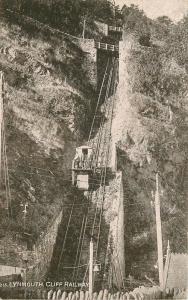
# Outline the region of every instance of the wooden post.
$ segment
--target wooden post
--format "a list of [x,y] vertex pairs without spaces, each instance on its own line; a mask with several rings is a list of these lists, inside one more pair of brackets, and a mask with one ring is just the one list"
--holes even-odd
[[164,291],[166,290],[166,286],[168,274],[169,265],[170,261],[170,254],[171,254],[169,241],[168,239],[167,251],[165,264],[164,271],[164,284],[163,288],[164,286]]
[[86,23],[86,18],[84,18],[83,27],[82,38],[85,39],[85,35]]
[[117,148],[116,143],[113,142],[112,146],[111,161],[111,167],[113,172],[117,172]]
[[113,4],[114,14],[114,18],[115,28],[116,26],[116,5],[115,0],[113,0]]
[[2,130],[3,114],[3,72],[0,72],[0,182],[1,180],[2,164]]
[[162,290],[164,286],[163,271],[163,255],[162,238],[161,220],[160,211],[160,200],[159,189],[159,185],[158,172],[156,175],[156,185],[155,202],[155,207],[156,219],[157,237],[157,241],[158,257],[158,261],[159,279],[159,283]]
[[24,206],[24,212],[23,210],[24,216],[24,232],[26,228],[26,221],[27,209],[28,205],[27,202]]
[[92,300],[93,294],[93,240],[91,237],[90,246],[90,250],[89,265],[89,299]]
[[28,264],[27,266],[28,262],[28,255],[26,251],[25,253],[24,251],[23,256],[22,258],[25,265],[25,279],[24,280],[25,284],[24,295],[25,299],[27,299],[27,270]]

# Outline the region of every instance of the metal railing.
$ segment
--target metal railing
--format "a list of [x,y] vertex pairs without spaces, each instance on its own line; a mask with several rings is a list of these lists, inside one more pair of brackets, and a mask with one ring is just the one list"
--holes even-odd
[[115,52],[119,52],[119,46],[117,45],[109,44],[100,42],[96,42],[95,40],[95,48],[103,50]]
[[108,28],[109,31],[118,32],[122,32],[123,31],[122,27],[110,26]]

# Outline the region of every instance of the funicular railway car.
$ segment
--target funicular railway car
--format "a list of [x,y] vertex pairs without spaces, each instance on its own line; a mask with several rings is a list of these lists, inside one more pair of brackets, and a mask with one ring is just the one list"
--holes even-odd
[[93,159],[93,151],[91,147],[87,146],[83,146],[76,148],[76,154],[73,160],[72,167],[72,184],[82,190],[86,191],[90,189],[92,175],[93,171],[92,167]]

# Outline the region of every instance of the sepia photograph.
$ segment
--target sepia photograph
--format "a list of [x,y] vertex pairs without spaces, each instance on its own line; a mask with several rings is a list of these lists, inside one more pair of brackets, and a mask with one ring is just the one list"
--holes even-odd
[[188,0],[0,0],[0,299],[73,300],[119,300],[188,299],[188,93]]

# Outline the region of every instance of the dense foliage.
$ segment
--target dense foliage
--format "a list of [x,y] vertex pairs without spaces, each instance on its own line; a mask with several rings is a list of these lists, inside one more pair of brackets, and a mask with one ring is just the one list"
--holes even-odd
[[40,21],[65,31],[71,34],[77,35],[81,35],[83,27],[84,20],[86,20],[88,24],[92,23],[95,20],[97,20],[108,23],[112,23],[114,19],[114,9],[112,4],[107,0],[62,0],[64,1],[56,0],[52,1],[26,0],[17,0],[16,2],[13,0],[4,0],[5,7],[18,12],[25,15],[30,16]]
[[[173,252],[186,252],[186,215],[185,208],[188,194],[187,187],[187,177],[188,167],[187,163],[188,147],[188,126],[187,122],[188,114],[188,89],[187,85],[188,79],[188,15],[177,23],[173,23],[167,16],[162,16],[154,20],[149,19],[138,7],[133,5],[129,7],[124,6],[122,10],[124,26],[127,36],[131,36],[130,40],[134,41],[129,56],[128,68],[131,105],[138,114],[137,117],[142,125],[141,128],[136,127],[133,137],[133,142],[129,148],[133,158],[137,153],[141,161],[141,147],[140,136],[144,135],[143,142],[151,156],[151,163],[146,161],[140,166],[130,159],[127,152],[120,155],[125,158],[120,164],[124,171],[126,195],[131,206],[126,206],[127,212],[126,237],[126,255],[128,271],[141,278],[147,273],[152,277],[157,279],[157,273],[154,269],[157,256],[155,214],[154,207],[151,207],[152,193],[155,189],[155,172],[158,171],[160,175],[161,205],[161,212],[164,248],[164,253],[166,252],[167,240],[169,240]],[[139,152],[134,153],[137,145]]]
[[[132,53],[129,66],[131,75],[132,103],[137,106],[139,117],[152,135],[148,139],[148,149],[155,163],[148,167],[139,167],[130,160],[121,162],[125,170],[126,190],[129,206],[126,202],[128,212],[127,216],[126,234],[130,240],[126,243],[126,254],[130,265],[135,263],[135,258],[144,260],[144,273],[146,269],[145,265],[148,260],[150,270],[152,266],[150,252],[156,249],[155,217],[150,205],[151,191],[155,189],[155,180],[153,174],[157,167],[160,172],[161,186],[164,190],[162,209],[163,233],[166,247],[167,238],[170,240],[173,251],[180,252],[186,250],[185,206],[188,195],[187,187],[188,169],[187,161],[188,139],[188,127],[187,123],[188,113],[187,98],[188,90],[187,86],[188,76],[188,16],[184,17],[179,23],[175,24],[166,16],[162,16],[154,20],[149,19],[138,7],[133,5],[129,7],[125,5],[122,9],[113,6],[109,0],[55,0],[51,1],[33,0],[3,0],[4,7],[32,17],[51,26],[62,30],[74,35],[81,36],[84,20],[92,27],[94,19],[110,24],[124,25],[125,32],[136,37],[135,44],[140,44],[144,47]],[[65,196],[64,186],[60,178],[55,184],[53,179],[37,179],[33,184],[42,187],[38,191],[40,200],[35,218],[41,220],[38,228],[33,228],[33,222],[29,223],[27,228],[37,237],[48,217],[51,218],[55,210],[61,206],[61,191]],[[18,230],[23,227],[21,219],[15,207]],[[51,203],[55,194],[57,201],[57,206]],[[59,171],[59,167],[52,166],[53,173]],[[61,72],[68,66],[63,63]],[[50,106],[51,115],[53,113],[54,105]],[[173,115],[170,120],[169,110]],[[122,157],[126,157],[125,153],[121,153]],[[60,61],[55,64],[60,67]],[[19,183],[25,178],[25,173]],[[50,187],[48,194],[46,186]],[[33,180],[31,175],[28,180]],[[41,169],[44,165],[38,165]],[[49,163],[46,159],[44,164]],[[45,198],[49,199],[49,204]]]

